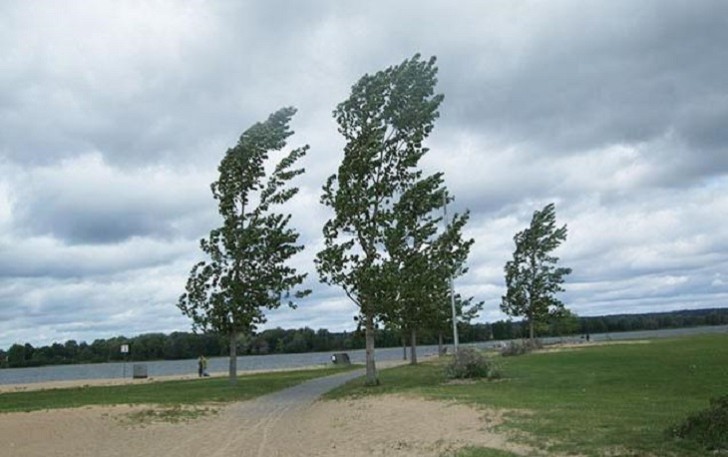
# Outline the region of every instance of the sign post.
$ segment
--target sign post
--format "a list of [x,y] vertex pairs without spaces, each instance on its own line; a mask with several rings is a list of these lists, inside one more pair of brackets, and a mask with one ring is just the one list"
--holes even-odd
[[123,378],[127,377],[126,376],[126,359],[129,352],[129,345],[127,344],[122,344],[120,347],[120,352],[124,355],[123,368]]

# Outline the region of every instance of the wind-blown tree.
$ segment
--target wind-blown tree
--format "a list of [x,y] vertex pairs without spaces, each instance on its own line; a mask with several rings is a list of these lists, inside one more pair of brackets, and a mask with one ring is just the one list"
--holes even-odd
[[[452,308],[449,290],[447,296],[441,299],[443,303],[438,308],[439,316],[435,317],[431,323],[429,328],[436,332],[438,339],[438,354],[444,355],[444,335],[452,333]],[[484,301],[474,302],[474,297],[463,298],[460,293],[455,293],[454,297],[458,328],[460,332],[472,322],[472,320],[478,317],[484,306]]]
[[424,62],[418,54],[400,64],[371,75],[365,75],[352,87],[351,95],[334,110],[334,116],[346,141],[343,159],[337,173],[329,177],[323,189],[322,203],[334,210],[334,216],[324,225],[325,248],[317,254],[316,264],[321,279],[324,283],[341,286],[347,296],[358,306],[366,342],[366,384],[378,384],[374,352],[374,333],[377,320],[385,315],[392,298],[392,288],[396,277],[391,274],[394,270],[385,247],[387,232],[397,220],[395,205],[400,195],[418,179],[417,168],[418,162],[427,151],[422,144],[433,128],[443,96],[434,94],[437,70],[434,57]]
[[469,212],[456,216],[443,232],[437,232],[442,220],[440,209],[447,196],[446,190],[443,185],[442,173],[437,173],[418,181],[404,191],[395,206],[396,222],[388,232],[386,246],[391,262],[395,265],[396,293],[388,317],[395,320],[409,337],[411,352],[410,363],[417,364],[416,348],[418,331],[434,327],[443,317],[443,309],[451,310],[449,295],[451,277],[464,270],[463,266],[474,240],[462,238],[462,231],[469,218]]
[[552,315],[549,324],[549,334],[555,336],[560,336],[573,335],[579,333],[581,326],[580,318],[574,313],[565,308],[563,312]]
[[192,269],[186,287],[186,292],[179,298],[178,307],[193,320],[193,328],[217,332],[229,338],[230,356],[229,372],[231,383],[235,383],[237,378],[237,340],[239,335],[251,334],[258,325],[266,321],[264,310],[277,309],[286,298],[289,306],[295,307],[290,293],[299,299],[311,291],[294,289],[302,283],[306,275],[297,273],[295,269],[287,265],[288,260],[304,248],[296,244],[299,234],[288,225],[292,216],[276,212],[276,208],[289,200],[298,192],[298,188],[287,186],[288,181],[304,172],[304,168],[294,168],[296,161],[307,153],[308,146],[293,149],[279,161],[273,170],[267,171],[265,166],[270,152],[282,150],[292,132],[288,126],[296,110],[288,107],[271,114],[265,122],[256,123],[242,134],[236,146],[227,151],[218,168],[220,178],[211,185],[223,222],[222,226],[211,231],[208,238],[201,240],[200,247],[211,259],[196,264]]
[[529,227],[514,236],[515,248],[512,260],[507,262],[504,268],[507,291],[501,302],[501,310],[510,316],[523,317],[528,321],[529,339],[534,340],[534,328],[536,323],[548,320],[549,316],[561,314],[565,308],[563,303],[553,295],[564,290],[561,285],[564,281],[564,276],[571,273],[571,268],[557,267],[559,258],[550,254],[567,238],[567,225],[557,228],[555,218],[555,204],[547,204],[541,211],[535,211]]

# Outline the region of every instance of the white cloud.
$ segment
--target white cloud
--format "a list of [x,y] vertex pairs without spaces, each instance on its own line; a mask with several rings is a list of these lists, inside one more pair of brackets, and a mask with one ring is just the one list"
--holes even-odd
[[563,264],[574,269],[563,298],[578,314],[654,311],[727,305],[728,239],[724,218],[728,211],[728,94],[723,71],[728,60],[728,6],[719,3],[635,2],[460,2],[456,5],[425,1],[343,3],[323,0],[312,2],[184,2],[2,3],[0,70],[0,348],[21,340],[34,343],[190,328],[174,305],[193,262],[201,256],[197,241],[219,222],[209,188],[222,155],[246,127],[284,105],[299,107],[290,146],[312,145],[302,164],[308,171],[296,181],[302,190],[288,208],[307,248],[294,261],[315,293],[295,311],[281,309],[269,314],[269,326],[301,326],[352,329],[355,308],[338,289],[318,284],[312,260],[321,246],[321,226],[330,214],[318,203],[324,179],[337,170],[344,146],[330,113],[360,76],[397,63],[416,52],[439,56],[439,90],[446,96],[423,166],[429,171],[442,171],[456,200],[450,211],[472,210],[468,234],[475,239],[468,273],[455,281],[459,290],[486,302],[482,320],[503,318],[498,308],[503,289],[503,266],[513,253],[513,235],[527,225],[533,212],[553,200],[557,206],[557,221],[569,225],[568,241],[558,250]]

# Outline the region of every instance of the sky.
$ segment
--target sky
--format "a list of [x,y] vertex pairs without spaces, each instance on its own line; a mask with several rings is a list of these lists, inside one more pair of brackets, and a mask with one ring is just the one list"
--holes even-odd
[[340,166],[344,143],[331,112],[361,76],[397,64],[416,53],[438,57],[438,92],[445,96],[422,166],[429,172],[442,171],[455,202],[451,211],[472,211],[466,234],[475,240],[468,263],[469,272],[455,281],[456,291],[486,302],[478,323],[504,319],[498,305],[505,291],[503,267],[513,254],[513,235],[527,226],[534,211],[555,202],[557,223],[568,225],[568,240],[557,250],[561,265],[573,268],[559,297],[578,316],[728,307],[728,1],[430,1],[130,1],[96,0],[0,2],[0,349],[17,342],[36,345],[156,332],[190,331],[192,322],[175,307],[194,262],[204,259],[197,243],[221,222],[210,189],[222,157],[246,128],[284,106],[296,106],[289,146],[311,145],[302,163],[307,172],[294,181],[301,190],[287,209],[306,249],[293,260],[314,292],[294,310],[282,308],[268,314],[268,327],[352,330],[356,308],[339,289],[320,284],[312,260],[322,245],[321,228],[331,214],[319,202],[322,184]]

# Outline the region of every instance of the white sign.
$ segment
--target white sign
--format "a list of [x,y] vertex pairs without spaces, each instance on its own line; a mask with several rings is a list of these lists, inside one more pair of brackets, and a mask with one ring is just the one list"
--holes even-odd
[[126,354],[129,352],[129,345],[127,344],[122,344],[121,347],[121,353]]

